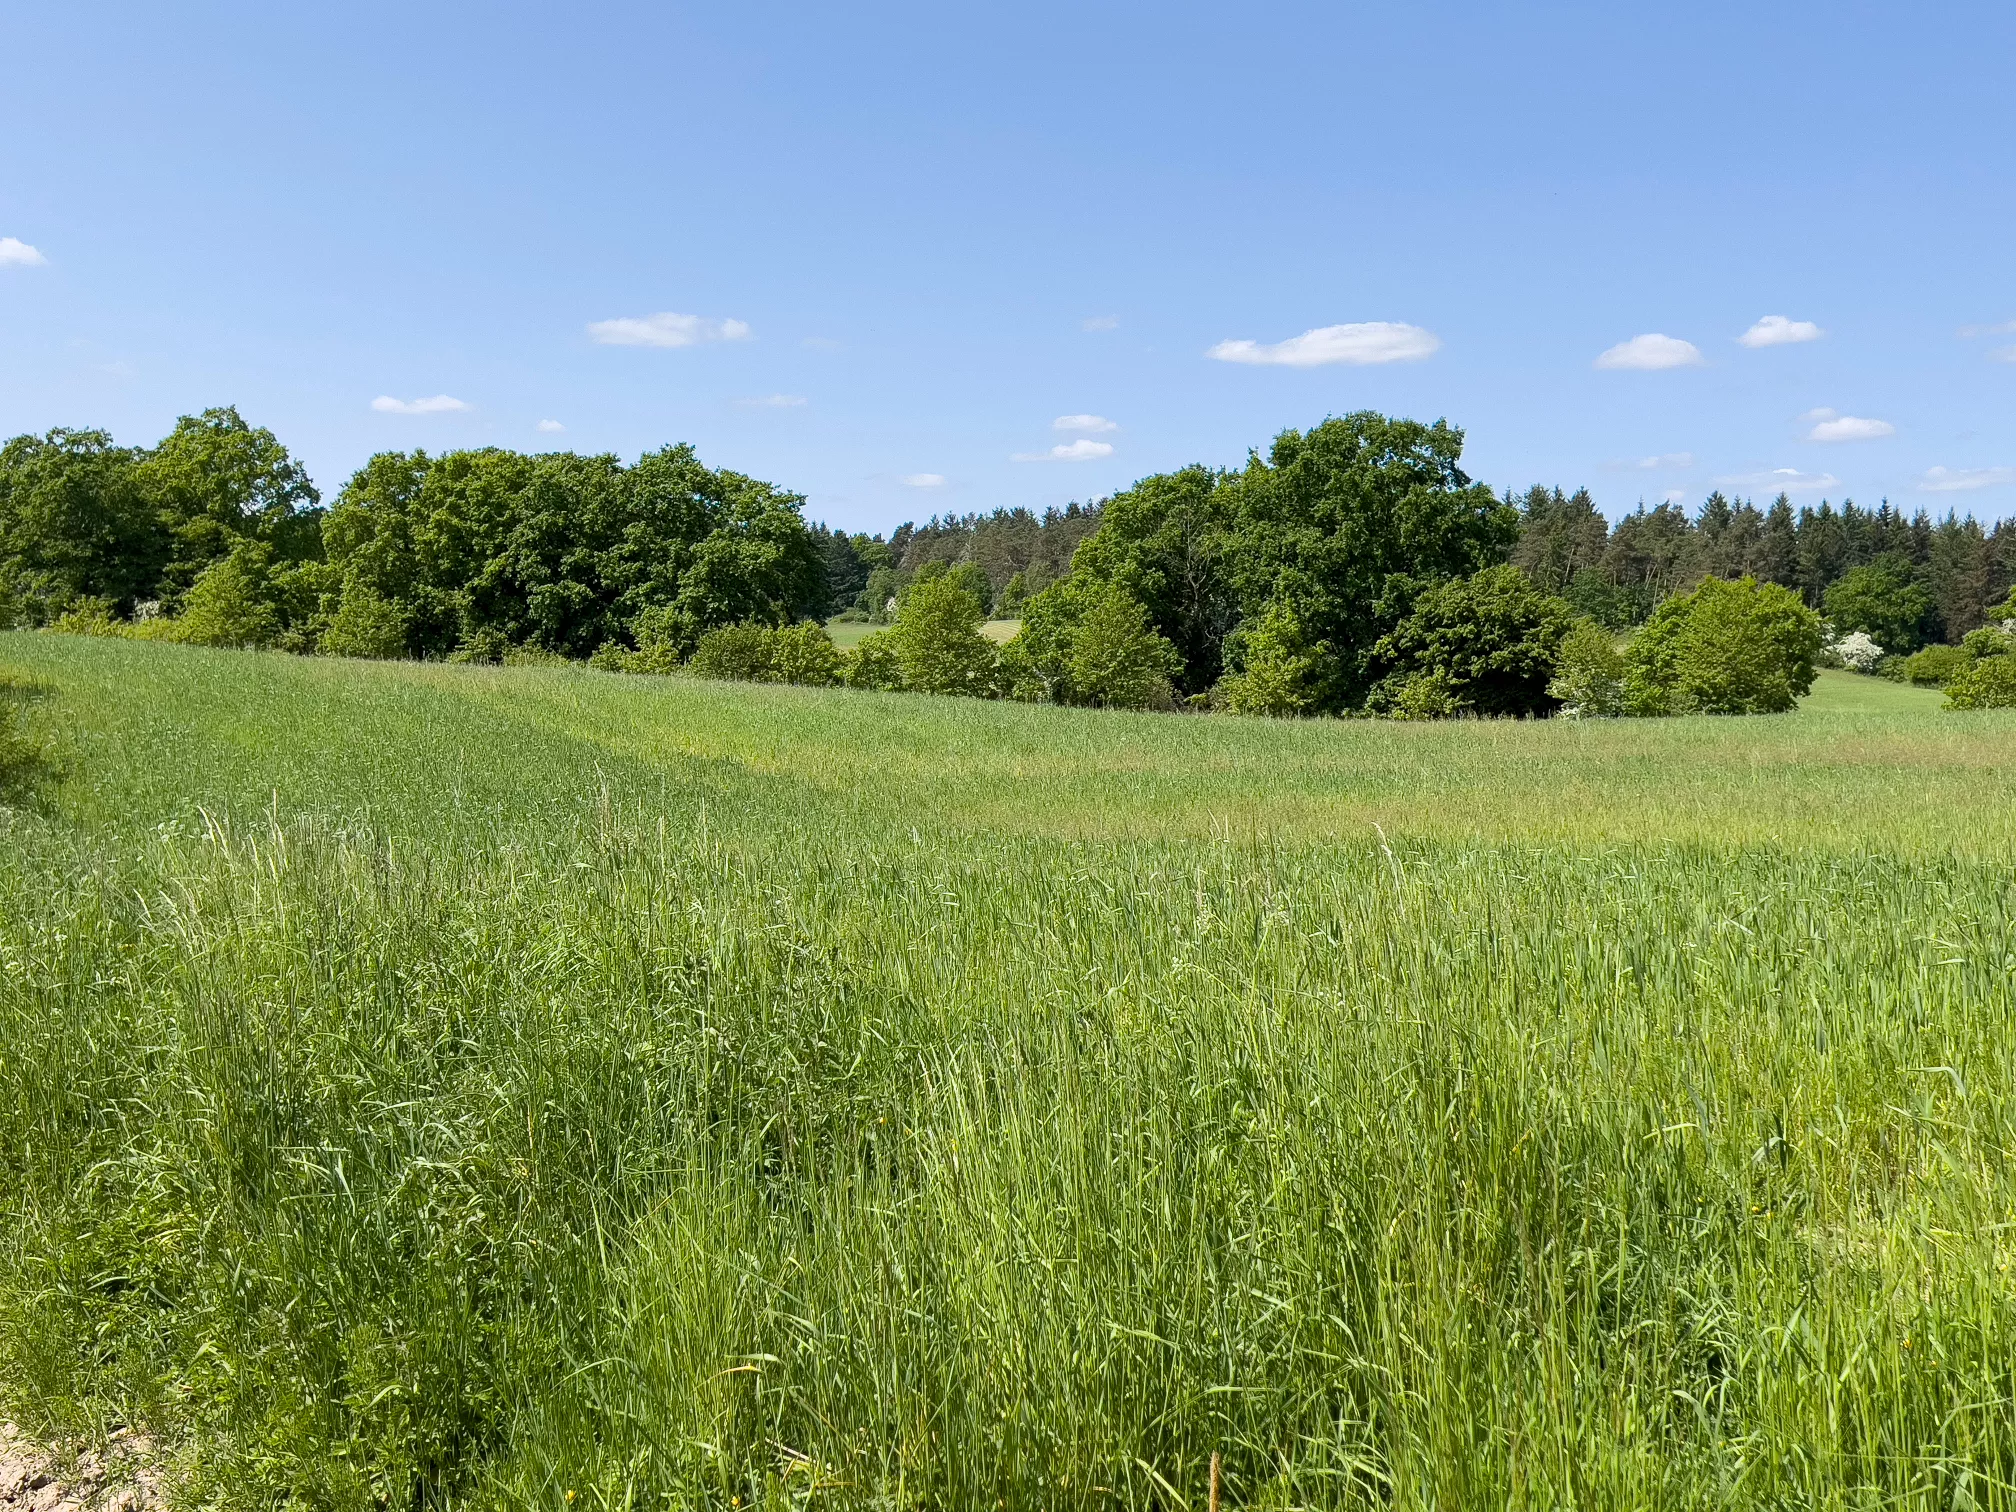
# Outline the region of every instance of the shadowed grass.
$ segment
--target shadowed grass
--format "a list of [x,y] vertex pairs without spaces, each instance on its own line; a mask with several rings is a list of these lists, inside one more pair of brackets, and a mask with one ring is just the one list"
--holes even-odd
[[2012,1454],[2012,920],[2006,718],[1814,707],[1784,719],[1417,727],[1163,718],[522,670],[360,665],[12,636],[0,654],[52,681],[77,761],[54,815],[7,818],[0,864],[0,1372],[20,1406],[73,1420],[133,1412],[188,1432],[189,1494],[247,1506],[286,1492],[318,1505],[988,1506],[1199,1505],[1214,1449],[1236,1506],[2009,1506]]

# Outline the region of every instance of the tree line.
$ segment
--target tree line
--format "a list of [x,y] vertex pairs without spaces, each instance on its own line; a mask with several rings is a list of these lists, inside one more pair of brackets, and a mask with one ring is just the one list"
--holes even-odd
[[[880,536],[808,524],[801,495],[700,462],[690,446],[670,446],[637,459],[491,450],[374,455],[328,505],[278,439],[227,407],[184,418],[153,448],[121,447],[102,431],[58,430],[0,446],[0,622],[357,656],[557,657],[634,670],[671,670],[1111,705],[1214,707],[1262,713],[1528,714],[1716,708],[1735,696],[1684,683],[1672,646],[1699,660],[1713,637],[1675,633],[1676,603],[1794,663],[1757,707],[1781,705],[1830,634],[1861,633],[1887,653],[1973,644],[2016,580],[2016,527],[1845,505],[1794,509],[1783,496],[1765,508],[1715,493],[1694,516],[1667,503],[1607,522],[1585,490],[1495,494],[1461,470],[1462,431],[1363,411],[1281,434],[1240,468],[1191,467],[1149,477],[1097,504],[943,518]],[[837,617],[889,623],[848,656],[789,627]],[[1021,619],[1021,632],[1000,648],[979,627],[990,614]],[[1587,626],[1610,632],[1611,665]],[[1740,603],[1708,583],[1746,584]],[[1619,651],[1613,633],[1646,625]]]

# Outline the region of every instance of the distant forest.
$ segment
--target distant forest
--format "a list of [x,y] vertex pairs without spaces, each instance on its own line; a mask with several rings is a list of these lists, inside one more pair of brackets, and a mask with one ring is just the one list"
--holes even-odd
[[[1852,504],[1757,504],[1715,493],[1694,513],[1666,503],[1607,521],[1588,491],[1541,487],[1494,497],[1456,467],[1461,431],[1365,415],[1330,421],[1310,433],[1283,432],[1271,462],[1159,474],[1101,501],[934,518],[884,534],[844,532],[806,521],[802,495],[700,463],[690,447],[669,447],[636,460],[505,451],[382,453],[361,466],[329,506],[279,438],[226,407],[184,418],[153,447],[121,446],[103,431],[57,430],[0,445],[0,624],[46,625],[68,615],[134,624],[185,613],[198,587],[249,606],[254,641],[283,647],[429,656],[522,647],[577,658],[651,634],[686,656],[710,627],[850,616],[883,619],[918,575],[949,574],[993,616],[1018,618],[1026,602],[1074,572],[1118,579],[1211,676],[1234,628],[1279,591],[1332,622],[1323,637],[1354,643],[1369,624],[1357,588],[1327,609],[1335,582],[1369,571],[1395,591],[1510,559],[1536,586],[1613,631],[1641,623],[1660,602],[1711,577],[1785,585],[1818,610],[1849,573],[1869,568],[1853,592],[1883,596],[1888,650],[1959,640],[2016,584],[2016,524]],[[1475,539],[1446,561],[1424,554],[1418,527],[1396,524],[1418,489],[1475,515]],[[1327,449],[1341,457],[1378,456],[1391,476],[1375,490]]]
[[[1936,618],[1926,638],[1953,642],[1984,623],[1984,612],[2016,586],[2016,519],[1985,526],[1970,516],[1903,514],[1884,502],[1873,509],[1827,502],[1795,508],[1784,494],[1765,507],[1715,491],[1693,514],[1671,502],[1639,507],[1610,524],[1588,491],[1535,486],[1503,497],[1519,514],[1519,532],[1509,558],[1541,589],[1557,593],[1610,629],[1623,629],[1642,621],[1658,603],[1709,578],[1750,577],[1796,589],[1813,608],[1822,608],[1827,590],[1853,569],[1888,561],[1904,565],[1930,595]],[[903,524],[887,537],[813,528],[826,564],[831,610],[857,609],[874,616],[909,576],[928,563],[976,566],[992,588],[996,612],[1008,613],[1043,587],[1067,574],[1076,548],[1101,523],[1102,501],[1032,512],[1021,507]]]

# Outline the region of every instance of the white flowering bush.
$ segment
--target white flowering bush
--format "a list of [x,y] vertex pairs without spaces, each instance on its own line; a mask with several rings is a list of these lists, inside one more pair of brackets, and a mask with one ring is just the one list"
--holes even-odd
[[1865,632],[1856,631],[1832,641],[1827,648],[1849,670],[1866,673],[1872,671],[1886,653],[1880,645]]

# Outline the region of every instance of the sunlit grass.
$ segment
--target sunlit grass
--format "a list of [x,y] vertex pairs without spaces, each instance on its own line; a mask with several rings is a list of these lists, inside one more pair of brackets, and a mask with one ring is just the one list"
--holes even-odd
[[137,1414],[182,1437],[188,1496],[236,1505],[521,1505],[1202,1506],[1210,1454],[1223,1454],[1230,1507],[2009,1507],[2016,1347],[2011,775],[2016,717],[1942,714],[1935,695],[1841,675],[1785,718],[1432,726],[1145,716],[541,670],[339,663],[13,635],[0,656],[57,690],[37,707],[69,774],[40,808],[0,818],[0,1378],[12,1410],[85,1422]]

